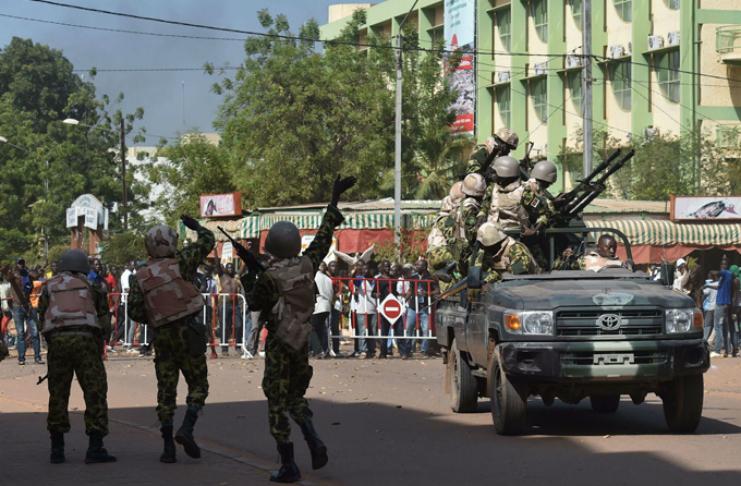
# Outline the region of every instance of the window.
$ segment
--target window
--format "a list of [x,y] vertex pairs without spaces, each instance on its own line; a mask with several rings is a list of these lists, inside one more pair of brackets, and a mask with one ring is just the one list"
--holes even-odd
[[530,14],[533,20],[536,32],[541,41],[546,42],[548,41],[548,29],[547,6],[546,0],[530,0]]
[[540,122],[546,123],[548,115],[547,110],[547,104],[546,77],[542,77],[540,78],[531,80],[529,85],[531,101],[533,105],[533,108]]
[[629,61],[621,61],[623,62],[612,63],[609,67],[610,78],[613,94],[618,105],[623,110],[628,112],[631,108],[631,66]]
[[567,72],[566,77],[568,92],[567,96],[570,97],[572,105],[577,112],[577,113],[581,114],[583,109],[582,104],[582,74],[581,70],[575,70]]
[[495,19],[500,41],[505,50],[509,51],[511,47],[511,17],[510,8],[497,10]]
[[631,6],[632,8],[632,0],[613,0],[614,5],[617,12],[620,18],[629,23],[632,19]]
[[433,48],[439,48],[444,46],[444,31],[443,26],[439,26],[434,28],[429,31],[431,39],[431,44]]
[[496,102],[500,117],[505,127],[510,127],[511,123],[511,101],[510,86],[506,85],[497,88],[495,92]]
[[582,28],[582,22],[583,0],[569,0],[569,4],[570,6],[571,12],[574,22],[579,30],[583,29]]
[[737,125],[718,125],[716,128],[716,146],[724,148],[735,148],[739,146],[739,129],[741,126]]
[[664,0],[664,2],[667,6],[669,8],[673,10],[679,10],[680,8],[680,0]]
[[657,83],[663,95],[671,102],[678,103],[680,97],[679,74],[679,68],[680,62],[678,49],[674,49],[657,55],[655,59],[655,68]]

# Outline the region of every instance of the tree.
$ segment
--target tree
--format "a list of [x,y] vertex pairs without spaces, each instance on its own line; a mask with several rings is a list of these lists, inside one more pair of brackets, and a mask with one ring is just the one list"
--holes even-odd
[[[394,92],[389,81],[395,77],[394,50],[380,47],[388,44],[388,39],[371,37],[368,42],[380,46],[367,52],[341,42],[328,42],[323,52],[317,51],[318,26],[312,19],[299,29],[299,36],[306,40],[292,40],[278,36],[290,36],[291,32],[284,15],[273,17],[263,10],[258,16],[261,24],[273,37],[250,38],[245,43],[246,58],[235,77],[215,86],[215,91],[225,96],[216,126],[223,132],[223,142],[233,164],[235,185],[256,205],[294,204],[326,200],[333,179],[337,173],[357,176],[361,182],[351,191],[350,198],[375,198],[392,194],[394,149]],[[403,137],[404,194],[411,197],[419,189],[418,173],[422,168],[432,180],[422,191],[423,195],[438,196],[447,191],[453,176],[450,161],[454,151],[446,146],[452,138],[446,126],[453,120],[448,108],[454,97],[444,78],[439,53],[424,54],[410,49],[405,57],[405,75]],[[358,41],[360,27],[365,24],[365,12],[357,11],[340,36],[339,41]],[[405,41],[409,47],[418,45],[415,33],[409,32]],[[444,155],[433,153],[441,148]]]
[[146,254],[143,236],[133,231],[127,231],[114,234],[102,243],[101,256],[102,260],[108,265],[112,265],[122,267],[131,261],[142,260],[146,258]]
[[[93,193],[109,207],[121,199],[119,167],[109,149],[118,146],[118,132],[116,124],[122,115],[120,109],[111,115],[106,111],[113,107],[108,98],[96,99],[94,86],[74,73],[72,64],[58,51],[26,39],[13,38],[9,45],[0,51],[0,134],[13,144],[0,144],[0,189],[4,196],[0,203],[0,253],[4,255],[18,255],[31,252],[33,247],[47,240],[50,246],[66,241],[68,233],[65,227],[65,209],[81,193]],[[74,118],[93,128],[73,127],[62,124],[61,120],[68,117]],[[143,109],[126,116],[128,132],[133,128],[133,122],[143,116]],[[115,229],[119,224],[113,219],[112,225]],[[120,94],[117,103],[124,99]],[[132,192],[130,199],[136,199]]]

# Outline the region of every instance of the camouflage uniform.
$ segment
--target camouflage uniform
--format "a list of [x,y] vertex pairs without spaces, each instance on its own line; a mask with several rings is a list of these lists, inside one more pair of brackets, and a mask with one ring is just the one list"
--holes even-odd
[[472,246],[476,242],[477,219],[481,203],[477,198],[471,197],[467,197],[460,205],[455,214],[453,238],[450,243],[455,252],[454,256],[458,264],[458,269],[461,274],[467,274],[468,260],[470,259]]
[[[541,190],[537,181],[532,179],[525,183],[521,201],[523,222],[522,223],[523,228],[545,228],[549,227],[556,213],[552,200],[548,197],[544,190]],[[541,234],[523,237],[523,241],[531,251],[538,265],[542,268],[548,268],[548,259],[546,255],[546,240]]]
[[[98,285],[90,285],[93,301],[101,331],[88,326],[72,327],[54,330],[44,334],[48,345],[48,377],[49,405],[47,421],[47,429],[52,433],[67,433],[70,429],[68,406],[72,380],[75,375],[82,389],[86,406],[84,418],[87,435],[96,434],[104,437],[108,432],[107,378],[102,359],[104,336],[109,336],[111,332],[110,319],[106,291]],[[49,307],[50,299],[48,288],[44,286],[39,301],[39,316],[42,321]]]
[[484,283],[491,283],[501,280],[503,273],[507,272],[515,274],[526,274],[538,272],[538,267],[532,255],[526,246],[510,237],[508,237],[502,244],[497,253],[493,253],[487,248],[480,249],[476,255],[475,260],[475,266],[480,267],[482,272],[486,274],[484,278]]
[[466,167],[466,174],[478,173],[485,177],[485,173],[488,168],[486,161],[489,159],[489,153],[485,144],[480,144],[475,147],[472,152]]
[[[279,444],[290,443],[290,425],[285,414],[288,412],[297,424],[301,424],[313,415],[304,396],[312,377],[313,370],[308,361],[308,344],[298,352],[277,337],[277,324],[275,315],[271,311],[280,298],[278,285],[268,273],[260,272],[250,272],[242,276],[242,282],[245,289],[247,301],[251,310],[270,315],[267,319],[268,338],[266,344],[265,370],[262,386],[268,401],[270,432]],[[310,259],[315,273],[330,249],[334,228],[340,225],[344,219],[337,208],[329,205],[316,236],[304,254]]]
[[[157,412],[160,422],[164,425],[171,425],[176,408],[177,385],[179,380],[179,375],[181,371],[188,385],[188,394],[186,402],[190,408],[200,409],[204,406],[208,393],[207,366],[205,353],[206,349],[206,332],[199,315],[193,314],[157,328],[153,332],[153,343],[156,354],[154,362],[158,385],[158,399]],[[206,228],[199,228],[197,241],[188,245],[177,255],[178,265],[183,279],[188,282],[194,281],[199,266],[213,249],[215,242],[213,233]],[[144,294],[136,278],[132,277],[128,299],[129,316],[133,320],[145,324],[148,320]]]

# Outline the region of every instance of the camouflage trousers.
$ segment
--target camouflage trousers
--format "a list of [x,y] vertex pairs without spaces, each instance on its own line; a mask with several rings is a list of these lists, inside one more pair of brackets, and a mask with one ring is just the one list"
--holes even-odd
[[157,413],[161,424],[166,425],[172,424],[176,407],[177,387],[181,371],[188,386],[188,393],[186,402],[189,407],[200,409],[204,406],[209,390],[207,366],[205,352],[205,337],[196,332],[193,328],[182,321],[178,321],[155,329],[153,341],[156,355],[154,359],[158,390],[157,401]]
[[97,433],[103,435],[108,435],[107,377],[105,368],[102,361],[99,340],[91,334],[67,334],[59,332],[48,337],[48,380],[49,400],[47,428],[50,432],[67,433],[70,429],[68,406],[73,375],[77,375],[77,380],[83,392],[86,407],[84,418],[86,434]]
[[268,408],[270,431],[278,444],[290,442],[290,424],[286,415],[287,412],[299,426],[312,417],[308,402],[304,396],[313,375],[313,370],[308,361],[308,346],[304,347],[301,351],[297,351],[281,341],[271,333],[267,337],[265,360],[265,370],[262,384],[263,390],[268,401]]

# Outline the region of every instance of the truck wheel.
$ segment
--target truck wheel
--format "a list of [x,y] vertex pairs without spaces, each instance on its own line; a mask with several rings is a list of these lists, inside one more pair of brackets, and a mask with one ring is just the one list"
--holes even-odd
[[527,408],[526,400],[521,396],[500,365],[496,352],[492,357],[489,373],[489,382],[491,402],[491,413],[496,432],[501,435],[520,435],[526,426]]
[[702,415],[704,392],[704,382],[702,374],[675,378],[662,395],[664,415],[670,431],[676,433],[693,433],[697,428]]
[[591,395],[590,399],[592,410],[598,413],[606,414],[615,413],[618,409],[620,402],[620,394],[611,394],[609,395]]
[[477,407],[477,396],[478,390],[476,378],[472,375],[470,367],[462,358],[457,346],[456,340],[453,340],[449,353],[447,374],[449,378],[450,401],[452,410],[457,413],[468,413],[476,411]]

